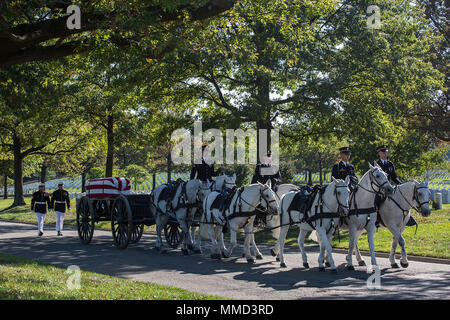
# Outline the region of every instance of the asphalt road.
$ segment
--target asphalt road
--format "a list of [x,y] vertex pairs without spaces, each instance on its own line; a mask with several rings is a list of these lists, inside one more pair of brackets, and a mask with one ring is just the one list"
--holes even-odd
[[[391,269],[387,258],[377,258],[381,270],[380,289],[369,289],[366,284],[369,276],[365,267],[355,266],[355,271],[345,271],[345,254],[335,253],[334,257],[339,271],[337,275],[326,272],[318,272],[317,263],[317,247],[309,247],[308,259],[311,269],[307,270],[303,269],[298,248],[294,247],[287,248],[285,257],[288,268],[281,269],[278,262],[269,254],[269,246],[259,245],[265,259],[249,265],[244,258],[240,258],[242,251],[242,243],[237,247],[232,258],[219,261],[212,261],[207,250],[202,254],[182,256],[180,250],[170,250],[164,254],[154,251],[155,235],[146,233],[139,243],[122,250],[116,248],[112,243],[111,232],[96,230],[91,245],[84,245],[79,242],[77,232],[72,229],[64,231],[64,237],[57,237],[54,228],[46,227],[44,237],[37,237],[36,227],[32,225],[4,222],[0,222],[0,252],[24,257],[61,266],[78,265],[81,269],[140,281],[146,281],[183,288],[191,291],[239,299],[450,299],[450,264],[445,264],[410,261],[409,268]],[[368,264],[369,257],[364,257]]]

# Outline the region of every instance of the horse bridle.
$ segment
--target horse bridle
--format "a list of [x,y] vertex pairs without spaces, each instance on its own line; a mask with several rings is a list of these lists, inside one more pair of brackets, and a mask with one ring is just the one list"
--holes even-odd
[[[338,204],[338,213],[340,212],[340,208],[348,209],[349,211],[349,205],[343,205],[340,201],[337,194],[337,188],[348,188],[348,186],[346,185],[342,186],[339,186],[335,184],[334,194],[337,202]],[[324,201],[323,202],[328,209],[330,209],[329,208]]]
[[[365,188],[359,183],[357,185],[367,192],[383,195],[383,194],[381,191],[384,185],[390,182],[388,180],[387,178],[386,181],[381,184],[379,184],[375,176],[374,175],[372,170],[370,170],[369,173],[370,183],[372,190],[369,190]],[[378,191],[375,190],[374,185],[378,188]]]
[[413,197],[413,201],[415,201],[418,205],[419,210],[417,207],[411,204],[408,200],[403,194],[399,188],[397,188],[399,192],[403,198],[408,204],[409,206],[418,212],[422,212],[420,210],[423,204],[429,203],[429,201],[426,201],[420,202],[420,200],[418,196],[418,191],[419,189],[428,188],[427,186],[421,186],[417,187],[415,184],[414,188]]

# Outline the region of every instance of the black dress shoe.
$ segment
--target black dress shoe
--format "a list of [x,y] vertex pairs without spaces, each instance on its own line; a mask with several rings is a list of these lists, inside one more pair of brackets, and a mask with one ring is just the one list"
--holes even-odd
[[57,236],[63,236],[63,235],[59,230],[57,233]]
[[39,232],[38,236],[43,236],[43,232]]

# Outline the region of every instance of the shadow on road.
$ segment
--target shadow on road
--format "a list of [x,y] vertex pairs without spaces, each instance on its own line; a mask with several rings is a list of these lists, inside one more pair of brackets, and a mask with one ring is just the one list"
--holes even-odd
[[[438,299],[448,298],[448,292],[450,281],[450,270],[433,271],[433,277],[418,277],[404,269],[391,269],[385,268],[381,270],[381,290],[369,290],[365,285],[368,276],[365,267],[357,267],[357,271],[347,271],[344,264],[345,260],[343,255],[334,258],[338,264],[339,273],[335,275],[328,272],[318,272],[316,248],[309,248],[309,260],[312,268],[308,270],[301,267],[301,257],[298,250],[288,249],[287,253],[297,253],[289,256],[288,269],[281,269],[278,262],[270,255],[268,246],[261,246],[260,250],[265,254],[264,260],[257,260],[256,264],[247,264],[244,258],[240,258],[242,250],[240,245],[234,253],[234,257],[218,261],[209,259],[209,247],[205,248],[203,254],[182,256],[180,250],[171,250],[164,254],[160,253],[153,249],[155,235],[145,235],[139,243],[122,250],[118,249],[113,245],[111,236],[104,232],[95,234],[91,245],[82,245],[75,236],[56,237],[51,230],[43,237],[18,236],[14,238],[0,238],[0,252],[11,254],[54,264],[63,267],[75,264],[84,270],[134,279],[137,274],[145,274],[164,271],[197,276],[224,275],[242,283],[248,282],[263,288],[269,288],[279,291],[301,290],[303,288],[315,288],[323,292],[323,298],[355,298],[414,299],[432,297]],[[0,228],[0,235],[6,233],[22,233],[36,230],[33,226],[13,224],[2,224]],[[216,286],[222,285],[217,281]],[[355,295],[356,290],[359,294]]]

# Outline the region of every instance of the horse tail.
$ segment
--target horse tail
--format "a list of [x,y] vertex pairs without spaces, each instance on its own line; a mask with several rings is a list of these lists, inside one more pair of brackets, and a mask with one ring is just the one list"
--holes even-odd
[[319,243],[319,240],[316,230],[313,230],[309,236],[308,239],[315,242]]

